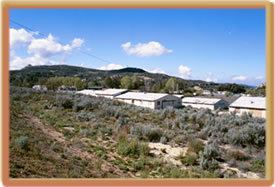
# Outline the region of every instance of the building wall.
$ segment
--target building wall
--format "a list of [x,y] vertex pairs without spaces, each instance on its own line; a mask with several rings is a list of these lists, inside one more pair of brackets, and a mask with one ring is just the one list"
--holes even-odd
[[103,97],[111,99],[115,98],[113,97],[115,96],[105,95],[96,94],[96,97]]
[[231,112],[236,112],[237,115],[240,115],[246,112],[247,113],[251,113],[253,117],[257,117],[266,118],[266,111],[264,110],[254,109],[240,108],[236,108],[230,107],[229,110]]
[[133,104],[137,106],[145,107],[153,109],[156,109],[155,104],[155,102],[151,101],[136,100],[132,99],[116,99],[118,100],[129,104]]
[[182,105],[186,106],[190,106],[194,108],[207,108],[211,110],[214,110],[214,108],[215,110],[214,105],[210,105],[200,104],[184,103],[183,101]]
[[220,100],[220,101],[214,104],[214,108],[215,110],[220,108],[221,109],[229,108],[228,107],[229,104],[225,101],[224,100]]
[[[172,107],[174,108],[182,106],[182,103],[181,98],[171,95],[168,95],[158,100],[159,102],[160,100],[162,104],[162,108]],[[158,107],[157,103],[156,101],[156,104]]]

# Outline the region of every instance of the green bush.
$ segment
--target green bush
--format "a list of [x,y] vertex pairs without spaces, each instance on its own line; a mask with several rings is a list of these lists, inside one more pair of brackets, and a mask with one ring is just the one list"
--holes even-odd
[[140,156],[147,156],[149,153],[149,149],[148,145],[143,143],[139,143],[136,139],[128,140],[126,136],[121,136],[118,141],[117,148],[118,155],[119,154],[125,156],[135,157],[136,158]]
[[183,164],[186,166],[192,166],[197,164],[198,156],[196,153],[192,152],[188,152],[186,155],[181,158],[182,165]]
[[140,170],[144,170],[146,165],[147,163],[148,165],[148,163],[147,159],[143,156],[141,158],[134,162],[133,161],[133,166],[134,170],[139,171]]
[[68,95],[58,95],[56,98],[57,105],[60,107],[62,107],[66,109],[70,109],[72,108],[74,103],[73,104],[73,100],[72,96]]
[[263,160],[255,160],[253,161],[252,161],[251,165],[250,170],[254,172],[264,172],[265,170],[265,161]]
[[213,171],[219,168],[219,165],[217,160],[216,160],[219,156],[219,150],[215,147],[217,146],[213,144],[209,144],[204,148],[203,152],[200,152],[200,167],[203,169]]
[[199,152],[204,150],[204,144],[201,140],[192,138],[190,138],[188,145],[188,149],[189,151],[194,152],[198,154]]

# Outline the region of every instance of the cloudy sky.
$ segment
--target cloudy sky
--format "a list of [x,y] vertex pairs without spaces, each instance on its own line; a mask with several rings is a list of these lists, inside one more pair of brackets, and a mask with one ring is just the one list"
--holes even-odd
[[233,82],[253,85],[257,85],[265,81],[265,9],[208,9],[204,10],[200,9],[133,9],[129,10],[107,9],[33,9],[12,9],[10,13],[10,58],[10,69],[20,69],[29,64],[36,65],[65,64],[101,69],[117,69],[125,67],[138,67],[154,73],[163,73],[188,79],[197,79],[218,82]]

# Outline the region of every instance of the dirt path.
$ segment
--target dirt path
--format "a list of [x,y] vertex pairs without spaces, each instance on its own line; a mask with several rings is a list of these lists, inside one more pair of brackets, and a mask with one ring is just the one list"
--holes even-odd
[[[26,116],[34,127],[40,130],[49,137],[53,140],[58,142],[64,145],[64,148],[66,151],[74,156],[79,157],[83,159],[88,159],[92,161],[97,160],[99,160],[97,156],[86,151],[84,151],[79,148],[74,146],[68,141],[67,141],[62,133],[58,132],[53,128],[49,125],[42,123],[39,118],[32,116]],[[101,167],[102,171],[103,171],[115,174],[121,177],[127,177],[131,176],[131,177],[135,176],[130,173],[126,173],[119,169],[117,166],[113,165],[105,160],[102,160],[102,163]]]

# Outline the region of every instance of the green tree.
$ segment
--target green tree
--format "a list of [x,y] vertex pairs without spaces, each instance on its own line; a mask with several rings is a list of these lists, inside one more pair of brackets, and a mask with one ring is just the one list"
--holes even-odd
[[142,86],[144,85],[143,81],[138,77],[135,75],[131,77],[132,81],[132,89],[138,89]]
[[[73,82],[73,86],[74,86],[78,89],[76,90],[81,90],[86,88],[87,86],[87,84],[85,80],[82,80],[78,77],[74,77],[72,81]],[[70,84],[69,86],[71,86]]]
[[92,80],[94,81],[89,81],[87,85],[89,87],[101,86],[99,82],[96,80]]
[[113,88],[114,87],[112,78],[108,77],[107,76],[104,80],[104,86],[108,88]]
[[131,77],[127,76],[124,76],[121,80],[121,88],[130,89],[132,89],[133,86]]
[[165,88],[164,88],[166,92],[172,92],[176,90],[177,88],[177,82],[175,78],[171,78],[169,79],[168,79],[165,85]]
[[82,80],[78,77],[50,77],[45,83],[45,84],[49,90],[55,90],[59,87],[63,85],[66,86],[70,87],[74,86],[75,87],[79,90],[81,90],[87,87],[87,84],[85,80]]
[[119,78],[115,78],[107,77],[105,78],[103,83],[105,87],[110,88],[119,88],[120,82],[118,79]]

